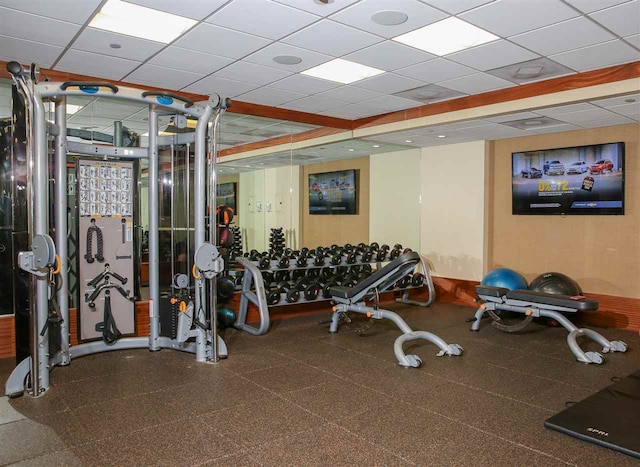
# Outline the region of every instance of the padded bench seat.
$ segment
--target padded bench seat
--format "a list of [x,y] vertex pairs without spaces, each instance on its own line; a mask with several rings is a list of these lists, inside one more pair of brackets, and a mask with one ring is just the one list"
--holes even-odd
[[510,300],[515,300],[544,305],[549,305],[570,308],[580,311],[598,310],[598,301],[579,296],[572,296],[556,294],[551,294],[540,292],[525,290],[513,290],[506,293],[506,298]]

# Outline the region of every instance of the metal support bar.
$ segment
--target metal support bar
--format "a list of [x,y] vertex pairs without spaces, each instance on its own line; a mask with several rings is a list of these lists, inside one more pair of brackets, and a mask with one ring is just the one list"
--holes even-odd
[[148,237],[149,257],[149,311],[150,325],[149,348],[153,351],[159,350],[160,325],[159,306],[159,185],[159,168],[157,142],[158,126],[158,116],[154,105],[149,105],[149,144],[148,151],[149,167],[148,172],[149,176],[148,187],[149,209],[149,233]]
[[61,339],[61,364],[66,365],[70,363],[69,348],[69,305],[68,260],[68,244],[67,240],[68,226],[68,216],[67,173],[66,162],[67,158],[66,135],[66,97],[61,97],[55,104],[55,121],[61,130],[55,140],[55,239],[56,247],[59,257],[59,282],[57,294],[57,300],[62,321],[60,325]]
[[[261,272],[253,263],[246,258],[242,257],[236,258],[237,263],[243,266],[245,270],[242,283],[242,288],[238,314],[234,327],[238,329],[243,330],[253,335],[263,335],[269,330],[270,324],[270,316],[268,306],[265,295],[265,287]],[[246,323],[249,301],[258,307],[260,319],[260,324],[258,328],[251,326]],[[254,285],[255,293],[251,291],[252,282]]]
[[[212,114],[212,107],[207,105],[204,113],[198,120],[196,131],[194,163],[194,248],[196,252],[205,241],[205,235],[206,201],[207,197],[206,182],[206,135],[208,123]],[[206,306],[208,294],[205,285],[205,281],[202,277],[199,279],[195,279],[196,290],[201,292],[196,292],[195,302],[196,308],[196,319],[204,322],[204,317],[202,313]],[[196,341],[197,347],[196,360],[200,362],[208,362],[207,347],[207,331],[198,326]],[[212,340],[217,338],[213,335]]]

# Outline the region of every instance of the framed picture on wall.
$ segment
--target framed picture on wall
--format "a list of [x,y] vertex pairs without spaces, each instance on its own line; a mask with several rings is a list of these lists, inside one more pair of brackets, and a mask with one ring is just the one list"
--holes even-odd
[[232,208],[234,215],[238,215],[237,207],[236,182],[229,182],[227,183],[222,183],[217,185],[216,206],[224,205]]
[[353,215],[357,214],[357,204],[358,196],[356,180],[356,169],[349,170],[311,174],[309,174],[309,214],[316,215]]

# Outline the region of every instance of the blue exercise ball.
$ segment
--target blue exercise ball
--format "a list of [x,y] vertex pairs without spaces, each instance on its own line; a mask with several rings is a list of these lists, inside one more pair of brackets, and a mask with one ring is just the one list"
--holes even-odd
[[527,281],[522,275],[515,271],[507,268],[498,268],[489,272],[483,279],[481,283],[483,285],[506,288],[510,290],[526,290],[528,287]]

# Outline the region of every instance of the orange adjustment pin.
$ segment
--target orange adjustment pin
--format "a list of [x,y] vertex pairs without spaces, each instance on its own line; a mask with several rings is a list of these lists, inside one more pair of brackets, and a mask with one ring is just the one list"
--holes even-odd
[[170,303],[173,305],[174,304],[178,301],[175,297],[174,297],[170,299]]
[[368,318],[371,318],[372,314],[371,312],[367,312],[366,315]]
[[481,306],[480,304],[480,309],[484,311],[486,310],[486,305],[482,304]]
[[181,301],[179,307],[179,311],[182,312],[186,312],[187,306],[186,302],[185,301]]
[[532,311],[528,309],[527,309],[525,313],[528,317],[529,316],[532,314]]

